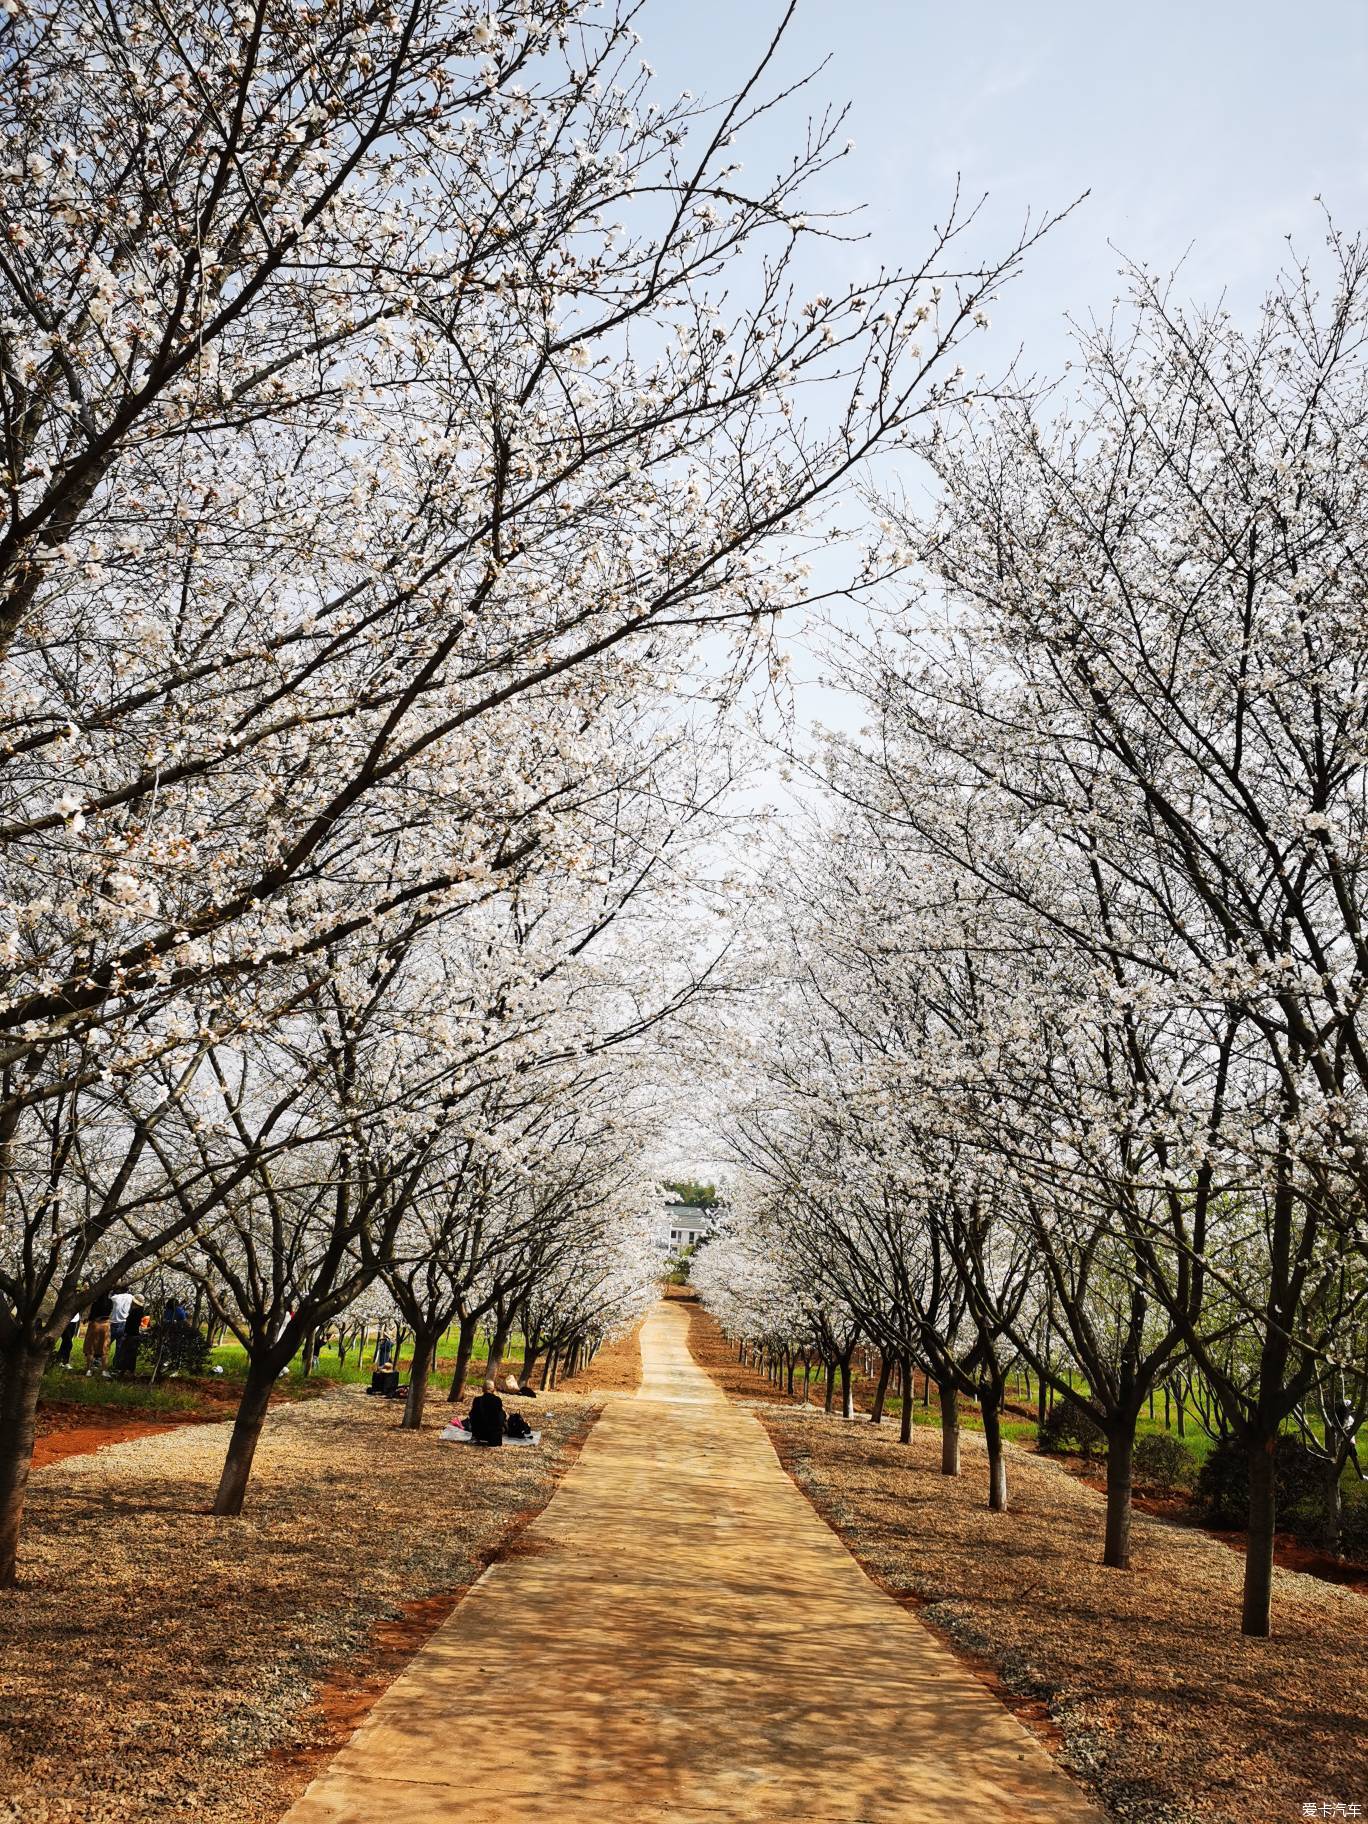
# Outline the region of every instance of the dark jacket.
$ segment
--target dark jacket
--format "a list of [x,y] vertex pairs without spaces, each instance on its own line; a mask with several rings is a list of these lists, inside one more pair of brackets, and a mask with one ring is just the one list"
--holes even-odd
[[483,1392],[473,1401],[467,1425],[472,1437],[477,1443],[502,1445],[505,1426],[505,1415],[503,1405],[497,1393]]
[[145,1308],[135,1300],[128,1311],[123,1334],[116,1345],[114,1368],[117,1373],[132,1373],[136,1371],[140,1342],[140,1334]]

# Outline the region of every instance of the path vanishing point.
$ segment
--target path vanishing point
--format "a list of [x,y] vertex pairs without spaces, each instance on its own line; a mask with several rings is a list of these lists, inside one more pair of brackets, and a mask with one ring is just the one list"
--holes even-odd
[[[643,1383],[637,1394],[611,1397],[577,1461],[513,1555],[489,1568],[289,1813],[285,1824],[879,1824],[979,1819],[1008,1824],[1101,1824],[1101,1814],[1052,1762],[1042,1745],[918,1621],[872,1583],[784,1472],[759,1421],[728,1400],[688,1354],[686,1308],[666,1302],[647,1318],[642,1333]],[[513,1667],[526,1677],[515,1702],[498,1672]]]

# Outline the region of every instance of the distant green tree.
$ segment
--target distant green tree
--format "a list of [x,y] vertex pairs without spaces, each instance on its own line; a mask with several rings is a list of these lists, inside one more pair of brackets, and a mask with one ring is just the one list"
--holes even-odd
[[664,1181],[664,1188],[673,1195],[681,1203],[690,1207],[701,1208],[712,1208],[717,1201],[715,1185],[709,1184],[687,1181]]

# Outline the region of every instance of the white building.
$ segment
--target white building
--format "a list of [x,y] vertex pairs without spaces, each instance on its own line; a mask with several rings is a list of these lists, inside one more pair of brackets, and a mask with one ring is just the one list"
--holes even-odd
[[663,1207],[658,1240],[662,1252],[675,1254],[700,1242],[714,1231],[713,1210],[671,1201]]

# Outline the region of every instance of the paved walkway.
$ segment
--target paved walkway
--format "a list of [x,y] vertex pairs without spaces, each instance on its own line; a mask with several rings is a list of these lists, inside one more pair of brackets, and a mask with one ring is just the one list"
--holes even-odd
[[292,1810],[285,1824],[890,1824],[959,1819],[1017,1824],[1100,1824],[1100,1817],[1027,1731],[917,1621],[871,1583],[782,1470],[759,1422],[725,1398],[688,1354],[686,1309],[664,1303],[645,1321],[641,1392],[610,1400],[577,1462],[514,1556],[490,1568]]

